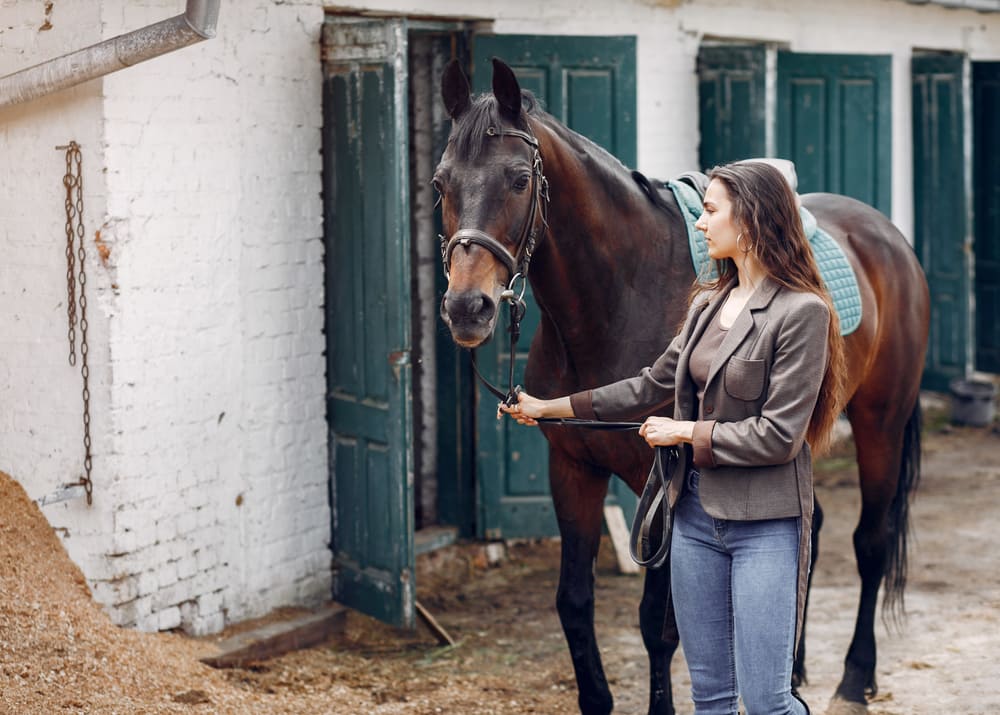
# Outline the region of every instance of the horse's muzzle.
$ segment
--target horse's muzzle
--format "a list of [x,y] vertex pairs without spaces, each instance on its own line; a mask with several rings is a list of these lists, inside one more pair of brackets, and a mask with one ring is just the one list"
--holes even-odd
[[458,293],[449,290],[445,294],[441,304],[441,314],[442,318],[451,331],[454,341],[461,346],[469,348],[477,347],[487,341],[492,333],[497,315],[496,302],[488,295],[480,291],[469,291]]

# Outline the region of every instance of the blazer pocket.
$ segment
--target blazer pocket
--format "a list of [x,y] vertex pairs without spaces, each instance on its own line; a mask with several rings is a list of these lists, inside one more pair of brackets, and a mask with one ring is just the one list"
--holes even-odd
[[730,358],[725,369],[724,386],[727,393],[734,398],[745,401],[753,401],[758,399],[763,391],[766,372],[765,359],[745,359],[734,356]]

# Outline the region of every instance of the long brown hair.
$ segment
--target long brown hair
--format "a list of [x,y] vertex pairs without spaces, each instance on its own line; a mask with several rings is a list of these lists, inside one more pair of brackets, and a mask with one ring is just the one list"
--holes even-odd
[[[785,177],[774,167],[764,162],[747,161],[715,167],[708,178],[720,181],[725,187],[732,205],[733,221],[749,241],[747,247],[772,280],[790,290],[814,293],[827,305],[831,318],[828,330],[828,361],[816,404],[810,419],[806,437],[815,453],[820,455],[829,447],[833,426],[841,410],[846,368],[843,343],[837,314],[821,277],[812,249],[805,236],[796,197]],[[710,291],[728,288],[737,278],[736,265],[731,258],[717,263],[719,278],[701,287]]]

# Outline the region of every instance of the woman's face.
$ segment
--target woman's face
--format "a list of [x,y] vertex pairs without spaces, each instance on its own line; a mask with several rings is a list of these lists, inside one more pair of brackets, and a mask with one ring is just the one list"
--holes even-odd
[[[736,260],[744,255],[737,244],[740,231],[735,224],[732,215],[732,205],[725,184],[717,179],[713,179],[708,185],[703,202],[703,212],[695,224],[696,229],[700,230],[706,235],[709,257],[714,260],[722,260],[728,258]],[[745,236],[741,241],[745,247],[749,240]]]

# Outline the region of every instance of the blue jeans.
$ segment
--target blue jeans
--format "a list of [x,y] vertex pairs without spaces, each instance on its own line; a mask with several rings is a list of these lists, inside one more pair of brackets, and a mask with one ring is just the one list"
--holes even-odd
[[691,471],[687,490],[677,504],[674,517],[670,562],[672,595],[680,637],[692,680],[692,695],[697,715],[736,715],[741,696],[747,715],[806,715],[806,707],[790,693],[796,619],[798,560],[800,518],[748,521],[716,520],[704,511],[697,493],[698,472]]

